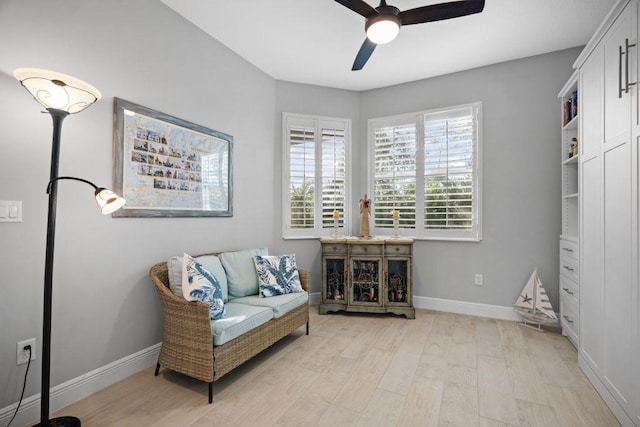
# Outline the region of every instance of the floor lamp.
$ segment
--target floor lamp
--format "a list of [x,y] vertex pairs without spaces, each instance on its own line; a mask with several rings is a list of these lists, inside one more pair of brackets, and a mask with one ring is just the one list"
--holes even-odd
[[100,92],[92,86],[68,75],[46,70],[31,68],[19,68],[14,71],[14,75],[39,103],[44,106],[53,119],[53,134],[50,179],[47,186],[47,192],[49,196],[44,283],[41,391],[41,415],[40,426],[81,426],[80,419],[73,417],[60,417],[49,419],[51,329],[53,267],[55,235],[57,196],[57,185],[59,180],[73,180],[85,183],[94,188],[96,200],[103,214],[109,214],[119,209],[125,204],[125,200],[107,189],[98,187],[89,181],[79,178],[58,176],[61,129],[63,120],[70,114],[80,112],[101,98]]

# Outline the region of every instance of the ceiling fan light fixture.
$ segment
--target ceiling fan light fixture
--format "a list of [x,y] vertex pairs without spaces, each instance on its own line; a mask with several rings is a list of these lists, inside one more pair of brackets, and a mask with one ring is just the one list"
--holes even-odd
[[379,14],[368,19],[365,28],[368,40],[376,44],[385,44],[395,39],[399,32],[401,24],[401,19],[397,16],[393,15]]

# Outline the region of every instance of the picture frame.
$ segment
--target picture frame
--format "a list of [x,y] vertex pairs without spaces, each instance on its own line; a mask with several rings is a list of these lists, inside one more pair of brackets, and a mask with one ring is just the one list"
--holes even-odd
[[113,177],[114,189],[126,199],[125,206],[111,215],[114,217],[233,217],[233,136],[118,98],[114,98]]

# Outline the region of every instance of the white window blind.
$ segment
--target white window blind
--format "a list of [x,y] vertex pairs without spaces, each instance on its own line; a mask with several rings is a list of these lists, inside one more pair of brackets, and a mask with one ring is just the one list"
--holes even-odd
[[[336,129],[324,126],[321,131],[322,175],[322,228],[333,228],[334,224],[333,213],[336,209],[344,213],[346,193],[346,166],[345,133],[344,129]],[[344,221],[344,214],[338,217],[340,227]]]
[[417,134],[415,122],[406,124],[387,125],[374,129],[374,200],[373,207],[375,222],[375,226],[385,228],[393,226],[393,220],[390,212],[393,208],[400,212],[400,220],[404,228],[414,228],[416,214],[415,203],[416,181],[416,138]]
[[370,177],[374,191],[373,200],[374,234],[390,234],[393,227],[392,208],[400,212],[399,225],[403,235],[426,239],[453,240],[481,240],[481,102],[466,105],[369,120],[369,134],[372,171]]
[[425,132],[424,145],[425,188],[424,199],[424,226],[429,229],[450,229],[471,230],[473,226],[474,127],[473,109],[469,107],[442,113],[424,114],[424,128]]
[[334,228],[334,209],[339,211],[339,226],[343,229],[348,217],[348,206],[346,202],[348,190],[348,157],[350,134],[350,120],[329,118],[283,113],[283,135],[285,156],[283,162],[283,234],[285,238],[306,237],[318,237],[331,234]]
[[291,228],[305,229],[314,227],[314,207],[315,175],[315,128],[299,126],[292,126],[289,130],[289,155],[290,185],[290,204],[289,208]]

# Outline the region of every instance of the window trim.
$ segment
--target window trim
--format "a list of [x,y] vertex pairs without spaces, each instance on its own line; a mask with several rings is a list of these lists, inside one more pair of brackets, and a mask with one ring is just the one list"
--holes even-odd
[[[482,171],[483,107],[481,101],[464,104],[369,119],[367,123],[367,188],[371,191],[370,195],[374,195],[373,191],[375,179],[375,134],[374,129],[385,125],[389,126],[412,123],[416,125],[416,151],[416,195],[420,195],[416,200],[416,229],[400,228],[400,234],[407,236],[411,234],[414,239],[421,240],[456,241],[465,241],[478,242],[482,240],[482,213],[482,184],[483,180]],[[476,136],[473,158],[474,165],[473,170],[474,179],[473,184],[473,213],[474,223],[471,230],[458,230],[446,229],[430,230],[424,227],[424,115],[444,112],[464,108],[471,108],[475,117],[474,125]],[[377,235],[393,235],[393,228],[375,226],[375,216],[371,218],[372,224],[372,234]],[[373,209],[372,215],[375,215],[375,209]]]
[[282,112],[282,189],[281,205],[282,211],[282,239],[314,239],[332,236],[334,231],[333,227],[322,228],[322,193],[314,190],[314,227],[305,229],[292,229],[289,223],[290,217],[289,213],[290,201],[290,157],[288,128],[291,121],[313,122],[315,146],[315,188],[322,185],[321,122],[337,122],[344,127],[345,153],[345,193],[344,210],[341,214],[343,226],[339,228],[341,235],[350,235],[351,207],[351,139],[352,119],[333,117]]

